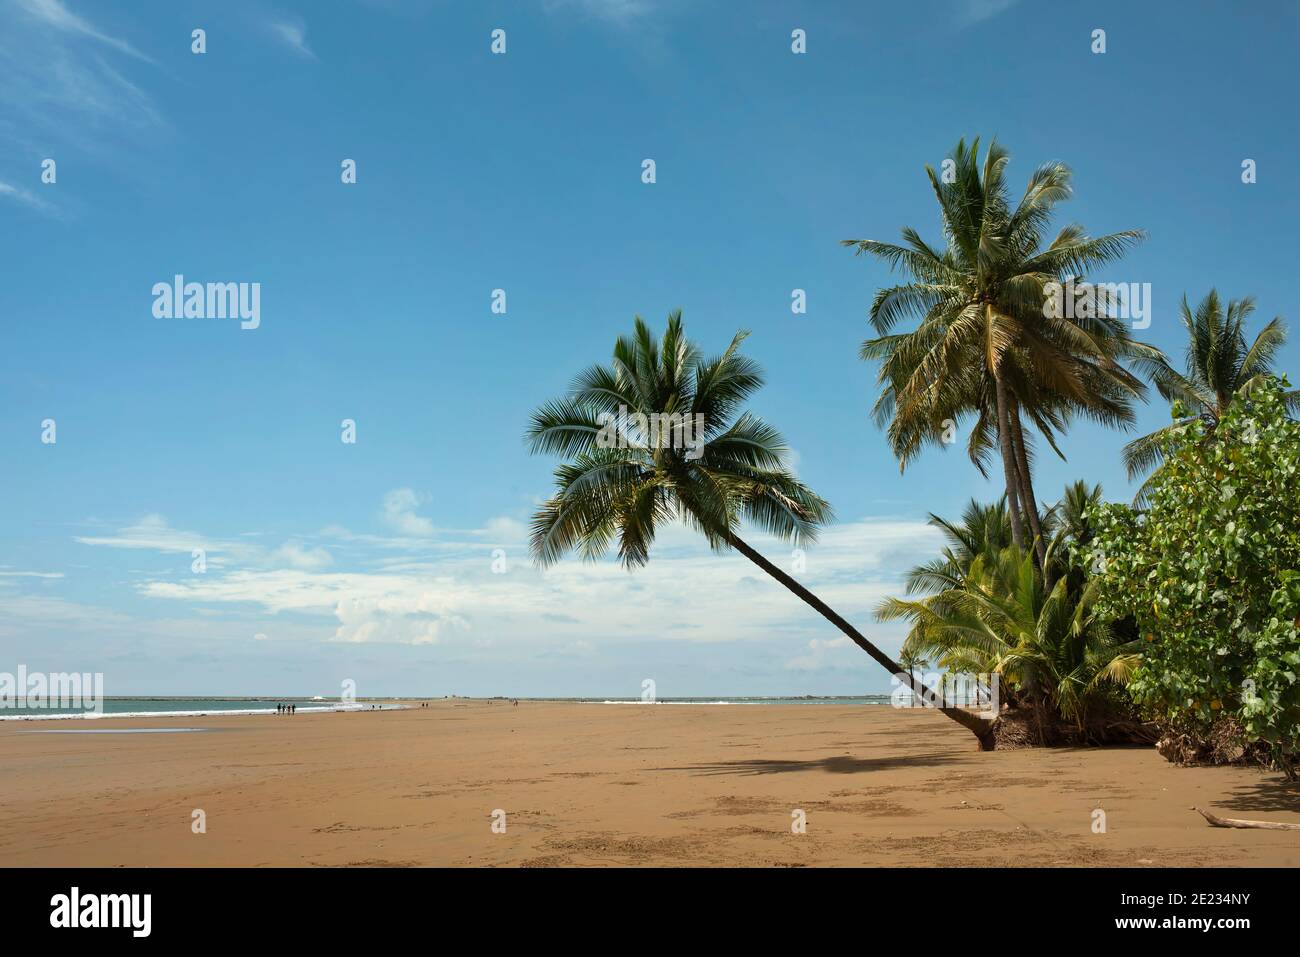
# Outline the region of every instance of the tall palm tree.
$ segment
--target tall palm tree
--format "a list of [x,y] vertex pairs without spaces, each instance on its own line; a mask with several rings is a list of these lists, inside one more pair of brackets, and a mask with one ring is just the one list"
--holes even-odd
[[[738,333],[721,356],[706,360],[686,337],[679,311],[671,314],[660,342],[638,316],[632,335],[617,339],[610,365],[593,365],[578,375],[569,393],[536,409],[526,436],[532,451],[560,455],[567,460],[555,470],[556,490],[533,517],[531,551],[537,563],[548,566],[575,548],[589,561],[600,557],[616,537],[621,562],[630,569],[647,564],[658,524],[677,519],[701,532],[714,550],[735,549],[807,603],[893,675],[905,670],[815,595],[741,539],[738,529],[746,521],[777,537],[799,544],[814,541],[819,527],[831,518],[831,506],[795,477],[786,464],[787,449],[778,431],[740,407],[763,382],[758,365],[737,351],[747,333]],[[962,708],[942,708],[943,712],[975,734],[984,750],[994,747],[991,723]],[[923,683],[908,680],[915,695],[929,695]]]
[[[1030,448],[1022,420],[1027,419],[1059,454],[1055,436],[1079,413],[1113,426],[1132,422],[1132,400],[1145,396],[1143,382],[1123,365],[1154,367],[1160,351],[1134,340],[1103,298],[1095,315],[1057,315],[1045,307],[1051,283],[1064,283],[1121,257],[1144,234],[1137,229],[1091,238],[1077,224],[1066,225],[1044,249],[1042,236],[1057,204],[1071,195],[1069,168],[1052,162],[1035,169],[1017,206],[1011,207],[1004,176],[1010,156],[995,142],[990,144],[981,163],[978,138],[968,147],[963,139],[954,150],[950,176],[925,167],[940,207],[945,246],[936,250],[909,226],[902,231],[902,244],[865,240],[845,240],[857,253],[875,256],[908,274],[908,281],[876,292],[869,317],[878,336],[863,343],[862,358],[880,361],[881,392],[873,413],[878,423],[889,423],[888,436],[903,469],[924,445],[943,441],[946,422],[973,413],[978,417],[969,442],[970,457],[980,467],[995,442],[1002,465],[1013,541],[1024,548],[1028,523],[1039,565],[1045,558],[1045,545],[1033,491]],[[909,333],[892,333],[899,322],[911,318],[919,322]]]
[[[1173,423],[1132,441],[1122,450],[1130,479],[1138,477],[1162,461],[1161,440],[1178,432],[1181,428],[1200,417],[1211,431],[1234,397],[1247,394],[1273,373],[1273,361],[1286,339],[1287,331],[1280,315],[1271,319],[1248,345],[1245,326],[1256,305],[1253,297],[1228,301],[1226,308],[1213,287],[1192,311],[1185,294],[1180,305],[1180,316],[1188,335],[1184,375],[1165,365],[1155,377],[1157,388],[1164,397],[1175,402]],[[1286,394],[1291,411],[1300,410],[1300,390]],[[1144,502],[1154,474],[1140,488],[1137,501]]]

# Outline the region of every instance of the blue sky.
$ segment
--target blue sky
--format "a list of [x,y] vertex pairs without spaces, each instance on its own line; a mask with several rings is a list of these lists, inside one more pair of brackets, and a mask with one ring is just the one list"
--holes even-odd
[[[0,669],[104,671],[107,693],[335,694],[346,677],[364,694],[636,695],[649,676],[661,695],[849,693],[888,689],[888,678],[816,616],[737,555],[711,556],[684,530],[668,530],[646,570],[567,562],[543,575],[528,564],[524,530],[555,463],[527,455],[521,437],[530,411],[608,350],[638,312],[656,324],[680,306],[690,335],[715,352],[741,327],[769,382],[752,407],[786,432],[800,476],[834,504],[838,517],[799,577],[892,650],[902,632],[871,624],[871,608],[937,543],[924,518],[994,494],[957,448],[929,452],[902,477],[868,416],[875,372],[856,358],[872,293],[890,274],[838,246],[842,238],[893,239],[906,224],[937,240],[937,214],[922,166],[940,163],[960,135],[996,136],[1012,150],[1012,183],[1051,158],[1073,166],[1076,195],[1063,212],[1096,233],[1141,226],[1150,239],[1101,280],[1152,283],[1154,322],[1143,335],[1181,360],[1180,296],[1255,294],[1261,318],[1295,314],[1298,10],[1293,4],[1073,4],[955,0],[902,4],[624,0],[89,3],[85,0],[0,0],[0,317],[0,490]],[[261,325],[154,319],[151,288],[179,273],[191,280],[261,283]],[[1066,438],[1067,464],[1042,456],[1036,485],[1046,501],[1077,476],[1130,496],[1118,457],[1125,436],[1079,425]],[[1140,411],[1145,429],[1168,420],[1158,399]],[[789,547],[755,536],[757,545],[788,566]],[[807,289],[807,315],[790,313],[791,289]],[[1279,363],[1297,377],[1300,347],[1292,342]],[[807,54],[790,53],[792,29],[807,30]],[[506,30],[507,53],[490,53],[492,29]],[[341,420],[357,421],[357,443],[340,442]],[[340,183],[342,160],[356,160],[357,183]],[[207,30],[207,53],[191,53],[193,29]],[[495,288],[507,291],[506,315],[489,310]],[[1258,183],[1240,180],[1244,158],[1257,161]],[[43,159],[57,160],[57,182],[41,183]],[[192,572],[192,548],[207,550],[207,572]],[[643,159],[656,160],[657,183],[641,183]],[[1090,52],[1093,29],[1106,30],[1106,53]],[[57,421],[57,443],[40,442],[46,418]]]

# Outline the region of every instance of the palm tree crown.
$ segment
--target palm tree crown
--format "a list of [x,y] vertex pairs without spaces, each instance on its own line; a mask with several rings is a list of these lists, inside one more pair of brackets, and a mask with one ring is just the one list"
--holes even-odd
[[[1246,320],[1256,311],[1253,297],[1229,301],[1225,308],[1216,289],[1211,289],[1193,311],[1184,294],[1179,314],[1188,336],[1184,375],[1164,363],[1154,377],[1160,394],[1175,402],[1173,424],[1130,442],[1124,449],[1124,458],[1130,479],[1143,474],[1162,460],[1161,440],[1173,434],[1199,416],[1212,429],[1235,396],[1248,394],[1273,372],[1273,361],[1286,340],[1286,329],[1280,315],[1269,321],[1249,344],[1246,337]],[[1300,409],[1300,391],[1287,393],[1289,408]],[[1137,496],[1140,502],[1151,482],[1148,478]]]
[[578,375],[568,395],[542,406],[534,414],[526,437],[533,451],[562,455],[569,459],[555,470],[556,490],[533,520],[531,550],[538,563],[551,564],[576,547],[588,559],[598,558],[616,536],[621,561],[629,568],[646,564],[658,524],[677,518],[703,533],[713,547],[722,549],[742,519],[795,544],[814,541],[818,527],[832,517],[830,505],[797,479],[786,464],[787,449],[779,432],[740,407],[764,381],[756,364],[737,350],[747,333],[738,333],[721,356],[705,359],[684,336],[680,311],[671,314],[661,341],[657,342],[646,323],[637,316],[633,335],[618,338],[610,365],[593,365]]
[[[978,138],[969,146],[959,141],[945,176],[925,167],[940,208],[945,244],[941,251],[931,246],[914,229],[904,228],[902,244],[865,240],[845,240],[860,254],[870,254],[909,274],[909,281],[877,291],[869,318],[878,336],[863,343],[862,358],[879,361],[881,391],[873,412],[878,424],[888,424],[888,438],[903,468],[927,444],[943,442],[951,420],[976,415],[967,450],[980,470],[995,444],[1002,458],[1013,540],[1023,545],[1025,520],[1037,538],[1040,565],[1043,547],[1030,473],[1031,455],[1022,420],[1033,426],[1059,452],[1055,438],[1078,412],[1106,424],[1126,426],[1133,420],[1132,400],[1144,396],[1143,382],[1124,365],[1155,367],[1160,351],[1132,339],[1126,325],[1115,317],[1109,299],[1084,315],[1056,314],[1046,307],[1054,283],[1065,283],[1118,258],[1144,235],[1133,229],[1093,238],[1076,224],[1065,225],[1045,248],[1042,237],[1056,206],[1071,195],[1070,170],[1062,163],[1048,163],[1034,171],[1018,204],[1011,206],[1005,181],[1007,150],[992,142],[981,161]],[[897,323],[909,318],[919,320],[913,331],[894,333]]]

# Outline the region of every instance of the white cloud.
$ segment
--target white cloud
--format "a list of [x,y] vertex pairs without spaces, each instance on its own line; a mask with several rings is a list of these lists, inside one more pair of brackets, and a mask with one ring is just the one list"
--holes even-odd
[[317,59],[316,54],[311,50],[306,41],[306,26],[300,21],[273,21],[267,25],[272,35],[286,47],[296,54],[304,58]]
[[656,7],[654,0],[546,0],[546,9],[551,12],[564,12],[575,9],[592,17],[616,23],[625,23],[651,13]]
[[415,594],[372,597],[348,597],[337,603],[335,610],[340,625],[335,633],[336,640],[360,643],[378,641],[418,644],[434,644],[448,631],[468,631],[470,626],[466,619],[446,609],[441,595],[434,590],[424,590]]
[[218,551],[218,546],[200,534],[171,528],[163,516],[155,512],[144,516],[133,525],[127,526],[110,535],[94,536],[77,536],[73,539],[81,544],[119,548],[151,550],[166,553],[189,553],[194,549],[203,549],[207,551]]
[[808,641],[809,654],[791,659],[786,665],[787,669],[798,671],[817,671],[827,666],[827,650],[850,648],[854,645],[847,636],[842,636],[831,639],[814,638]]
[[496,545],[513,544],[520,544],[528,540],[529,534],[528,528],[521,521],[508,517],[496,517],[488,521],[482,531],[483,537],[491,543]]
[[1020,0],[959,0],[959,6],[956,19],[959,27],[971,26],[992,18],[1015,5]]
[[436,531],[432,521],[415,513],[416,508],[423,501],[411,488],[400,488],[387,493],[382,506],[382,514],[385,524],[404,535],[420,538],[432,538]]
[[72,12],[59,0],[16,0],[17,6],[36,20],[57,30],[90,38],[107,45],[121,52],[148,62],[153,62],[150,58],[141,53],[125,41],[105,34],[81,17]]
[[269,559],[272,564],[283,564],[295,569],[315,570],[332,565],[333,559],[329,551],[322,547],[307,547],[296,541],[289,541],[270,553]]
[[192,555],[195,550],[202,550],[209,566],[219,567],[233,563],[246,566],[316,570],[329,566],[334,559],[325,547],[307,545],[294,538],[275,548],[268,548],[251,541],[247,535],[240,537],[244,540],[226,541],[211,538],[200,533],[172,528],[164,516],[154,513],[143,516],[135,524],[124,527],[111,534],[74,536],[76,542],[91,546],[152,551],[164,554],[179,554]]
[[[629,573],[612,558],[592,564],[571,558],[547,569],[536,568],[528,556],[526,524],[512,517],[496,517],[479,529],[439,529],[417,510],[422,497],[405,486],[383,496],[379,515],[400,537],[353,534],[337,527],[328,530],[337,554],[306,537],[293,536],[277,547],[258,543],[248,534],[225,540],[173,528],[162,515],[152,514],[114,532],[76,537],[86,545],[188,555],[194,547],[208,550],[208,573],[161,578],[157,571],[138,573],[134,587],[144,599],[186,603],[195,613],[226,617],[290,616],[290,625],[339,642],[417,644],[470,643],[478,648],[527,648],[530,654],[573,654],[578,647],[603,648],[622,642],[672,641],[716,643],[788,635],[806,645],[807,653],[786,661],[787,670],[803,671],[852,666],[845,640],[797,598],[736,553],[712,554],[697,534],[674,522],[662,527],[648,566]],[[926,523],[888,518],[865,518],[824,530],[822,540],[797,557],[789,544],[758,534],[749,543],[790,572],[874,640],[901,637],[900,625],[875,626],[873,609],[886,596],[901,593],[903,571],[938,552],[941,536]],[[504,573],[492,553],[505,549]]]
[[43,210],[51,208],[48,204],[27,190],[17,187],[0,180],[0,197],[11,199],[33,208]]
[[[728,642],[785,631],[797,633],[831,628],[794,596],[737,554],[714,554],[684,530],[665,536],[648,566],[630,573],[612,560],[595,563],[567,560],[543,571],[532,565],[523,542],[507,543],[505,574],[496,574],[486,545],[473,541],[455,543],[423,559],[382,559],[371,570],[325,571],[302,562],[294,567],[245,568],[173,581],[147,580],[136,587],[146,597],[209,605],[245,605],[269,614],[306,615],[333,621],[335,641],[433,644],[473,634],[478,639],[555,654],[579,641],[597,644],[652,640]],[[902,570],[937,550],[937,532],[923,523],[869,519],[828,530],[822,543],[806,549],[804,570],[796,577],[870,635],[872,609],[885,596],[900,593]],[[826,652],[845,645],[833,633],[809,646],[811,654],[789,663],[795,670],[821,668]],[[794,566],[790,546],[757,536],[752,543],[784,568]],[[500,540],[486,529],[465,533],[469,539]],[[520,523],[497,521],[496,527],[522,533]]]
[[8,142],[5,156],[0,158],[0,177],[11,184],[3,195],[48,210],[57,208],[12,185],[26,181],[3,168],[10,159],[32,169],[42,157],[64,158],[71,150],[87,155],[101,155],[120,145],[144,147],[141,131],[153,133],[162,122],[151,98],[119,68],[125,57],[152,65],[153,61],[125,41],[108,34],[58,0],[13,0],[0,4],[0,116]]

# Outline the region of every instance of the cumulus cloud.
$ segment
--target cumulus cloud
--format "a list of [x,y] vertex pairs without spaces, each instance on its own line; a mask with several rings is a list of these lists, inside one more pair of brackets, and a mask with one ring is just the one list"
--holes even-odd
[[323,547],[308,547],[297,541],[289,541],[270,553],[269,560],[275,564],[282,564],[294,568],[312,570],[323,568],[332,564],[333,559],[330,553]]
[[[460,534],[465,540],[425,559],[375,560],[369,570],[329,571],[300,562],[297,567],[245,568],[173,581],[149,580],[137,586],[146,597],[190,602],[198,606],[243,605],[268,614],[310,615],[331,622],[336,641],[430,644],[471,637],[476,644],[491,640],[551,654],[582,640],[593,644],[630,641],[730,642],[826,627],[801,601],[736,554],[715,554],[688,536],[657,551],[649,566],[630,573],[611,560],[592,564],[571,559],[541,571],[532,565],[523,542],[505,545],[504,568],[479,541],[495,542],[502,529],[518,534],[523,528],[500,526]],[[918,522],[869,519],[828,530],[824,541],[798,558],[803,570],[795,574],[841,613],[866,626],[875,605],[885,596],[899,593],[901,570],[934,552],[937,532]],[[833,660],[847,641],[829,635],[808,645],[809,653],[788,663],[791,670],[814,670]],[[797,559],[786,545],[759,537],[753,543],[775,561],[793,570]]]
[[411,488],[399,488],[390,492],[385,496],[382,506],[382,516],[386,525],[403,535],[420,538],[432,538],[437,530],[430,519],[417,515],[415,510],[423,501]]
[[786,665],[787,669],[797,671],[817,671],[823,669],[828,664],[828,652],[838,649],[846,649],[854,646],[847,636],[842,635],[836,638],[830,639],[815,638],[808,641],[807,646],[809,650],[808,654],[791,659]]
[[[439,529],[418,511],[423,499],[406,486],[384,495],[378,517],[397,537],[352,534],[336,526],[328,534],[339,543],[336,555],[307,536],[294,536],[276,547],[260,544],[249,534],[226,539],[173,528],[163,516],[152,513],[121,529],[76,537],[85,545],[187,555],[196,547],[209,551],[208,573],[163,578],[145,571],[134,586],[148,600],[186,603],[195,615],[284,616],[320,637],[340,642],[513,648],[549,656],[636,642],[718,643],[788,637],[807,652],[784,660],[788,672],[852,667],[854,649],[801,601],[736,553],[713,554],[695,533],[675,523],[663,527],[648,566],[629,573],[612,558],[593,563],[572,558],[545,569],[536,568],[528,556],[526,524],[513,517],[500,516],[475,529]],[[900,625],[873,626],[872,611],[885,596],[901,593],[903,571],[939,549],[939,532],[918,521],[870,517],[825,529],[820,543],[797,552],[787,544],[757,533],[750,542],[875,639],[901,637]]]

